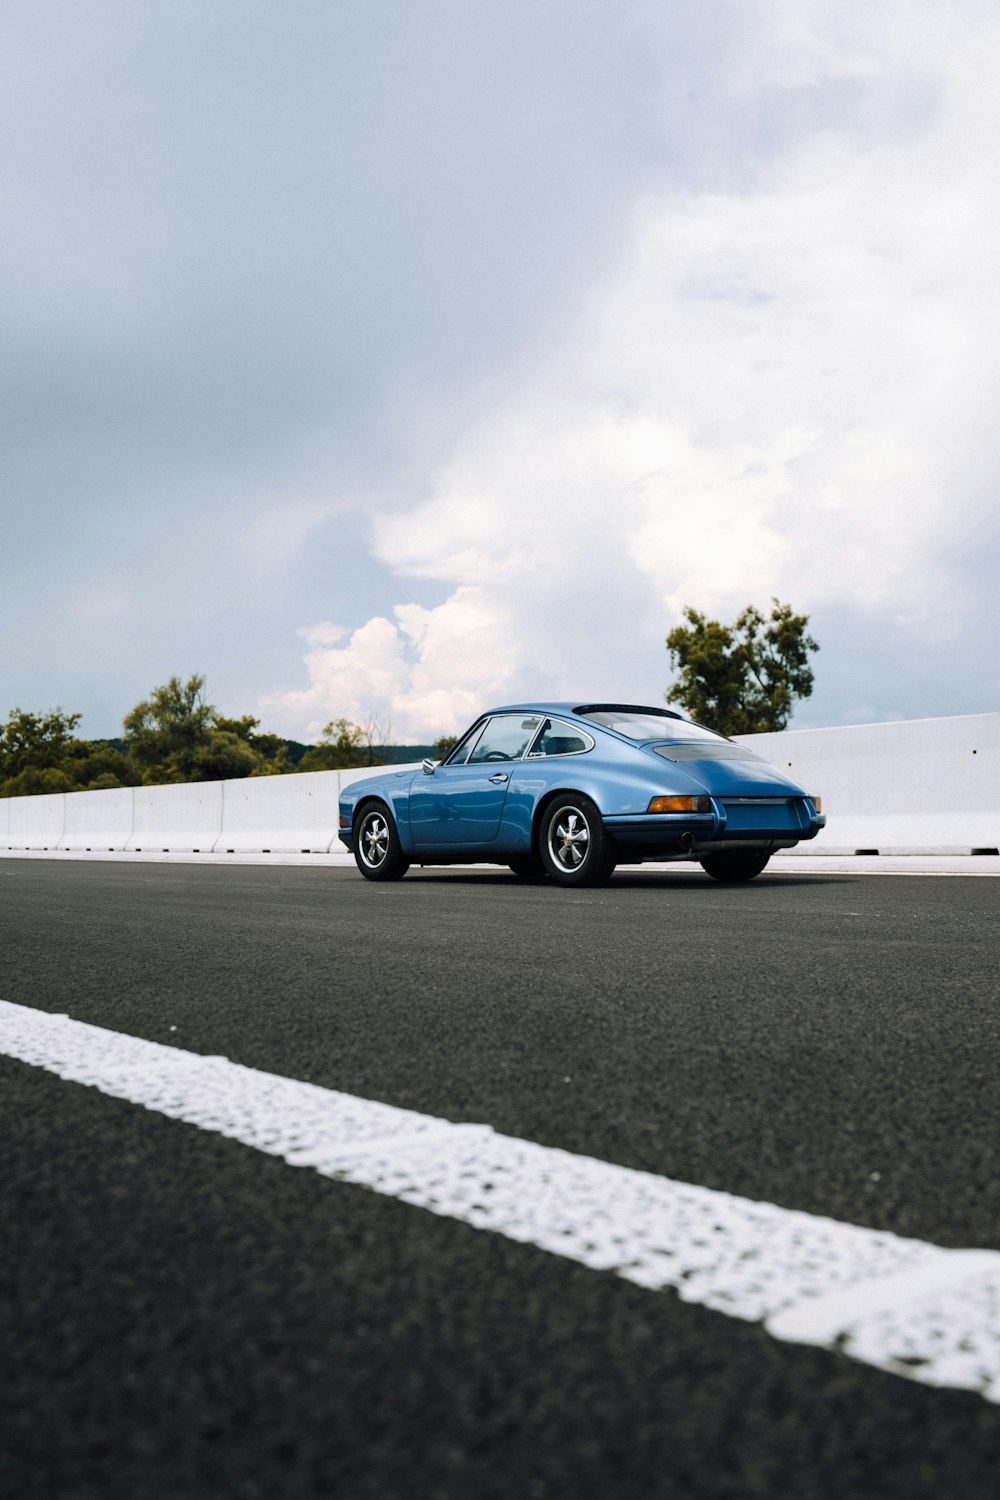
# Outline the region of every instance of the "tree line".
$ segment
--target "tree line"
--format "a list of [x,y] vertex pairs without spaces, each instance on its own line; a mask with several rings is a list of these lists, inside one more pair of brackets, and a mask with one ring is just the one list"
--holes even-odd
[[121,739],[88,741],[75,734],[81,715],[58,708],[43,714],[15,708],[0,729],[0,797],[237,778],[382,764],[385,749],[376,720],[360,725],[342,718],[328,723],[318,744],[308,748],[260,730],[260,721],[249,714],[236,719],[223,716],[205,697],[205,678],[197,674],[183,681],[175,675],[125,715]]
[[[224,717],[205,697],[206,678],[196,673],[185,681],[173,676],[125,715],[121,739],[88,741],[75,735],[81,715],[56,709],[44,714],[15,708],[0,729],[0,797],[260,776],[384,764],[387,750],[383,728],[375,718],[360,725],[341,717],[326,725],[318,745],[307,747],[260,730],[260,721],[252,716]],[[814,681],[808,655],[820,648],[807,632],[808,618],[775,599],[769,617],[750,605],[728,626],[687,606],[680,624],[665,639],[671,663],[680,672],[664,696],[707,727],[727,736],[785,729],[796,701],[811,695]],[[443,735],[432,746],[443,754],[455,743],[455,736]]]

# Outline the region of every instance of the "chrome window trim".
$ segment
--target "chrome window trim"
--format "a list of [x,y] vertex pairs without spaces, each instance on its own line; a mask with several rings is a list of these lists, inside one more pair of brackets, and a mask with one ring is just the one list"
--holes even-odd
[[[537,710],[521,710],[487,715],[474,744],[470,745],[469,755],[470,757],[491,724],[509,720],[537,717],[539,721],[538,728],[528,738],[525,751],[518,757],[511,757],[507,764],[515,764],[524,759],[527,749],[534,741],[548,717],[544,712]],[[495,762],[481,761],[474,764],[503,764],[506,762]],[[467,765],[471,763],[468,757],[463,764]]]
[[[490,720],[490,715],[485,715],[480,722],[474,724],[453,748],[441,763],[443,767],[464,765],[468,763],[468,759],[479,740],[486,726]],[[454,758],[455,754],[466,745],[467,747],[464,759],[460,761]]]
[[[545,759],[564,758],[588,753],[595,748],[596,740],[580,726],[549,715],[543,715],[537,731],[530,742],[522,759]],[[589,741],[582,750],[557,752],[551,755],[536,752],[533,748],[542,734],[546,724],[557,725],[567,731],[567,735]]]
[[[526,748],[518,760],[565,758],[589,753],[596,747],[596,739],[580,725],[572,723],[538,710],[519,710],[486,715],[468,731],[441,763],[441,767],[462,766],[470,764],[469,759],[489,725],[495,721],[518,718],[539,717],[538,726],[527,742]],[[533,748],[543,732],[546,723],[559,726],[570,736],[583,739],[587,742],[582,750],[557,752],[554,756],[535,752]],[[453,759],[456,752],[462,748],[463,744],[469,745],[464,759],[460,761]]]

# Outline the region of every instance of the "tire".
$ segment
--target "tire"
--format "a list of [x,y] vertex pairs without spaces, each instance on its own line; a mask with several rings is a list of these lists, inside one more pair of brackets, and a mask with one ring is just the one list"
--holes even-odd
[[564,793],[555,797],[544,812],[540,834],[540,853],[545,870],[561,886],[594,886],[603,884],[610,878],[615,866],[613,846],[604,828],[599,810],[590,799],[580,794]]
[[705,856],[700,861],[702,867],[709,876],[719,881],[731,883],[747,882],[760,874],[768,863],[771,854],[752,851],[744,853],[727,851]]
[[364,804],[356,818],[354,826],[354,855],[359,870],[366,879],[374,881],[400,880],[407,872],[410,862],[403,852],[396,827],[388,809],[381,801]]
[[523,879],[540,878],[545,876],[546,870],[539,856],[534,853],[514,856],[508,860],[508,867],[515,875]]

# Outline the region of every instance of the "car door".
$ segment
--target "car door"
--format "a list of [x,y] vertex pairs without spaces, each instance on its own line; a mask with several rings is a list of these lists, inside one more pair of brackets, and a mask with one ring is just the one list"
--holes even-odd
[[497,837],[513,766],[519,762],[541,721],[541,716],[521,713],[495,716],[487,720],[479,736],[471,736],[460,748],[462,759],[437,766],[430,775],[416,776],[411,786],[409,804],[411,834],[416,849],[437,849],[490,842]]

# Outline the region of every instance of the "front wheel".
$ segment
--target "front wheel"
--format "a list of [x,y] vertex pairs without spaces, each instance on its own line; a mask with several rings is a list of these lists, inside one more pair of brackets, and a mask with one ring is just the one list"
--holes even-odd
[[403,852],[395,824],[387,808],[382,803],[372,803],[363,809],[354,829],[354,852],[357,865],[364,878],[375,881],[387,881],[403,878],[409,867],[409,861]]
[[544,814],[540,840],[540,854],[546,870],[560,885],[591,886],[603,884],[610,878],[615,866],[613,847],[604,827],[599,810],[589,798],[575,794],[562,794],[554,799]]
[[750,852],[742,853],[737,852],[721,852],[703,857],[700,861],[702,867],[708,875],[717,880],[732,883],[749,881],[759,875],[767,865],[770,857],[770,853]]

